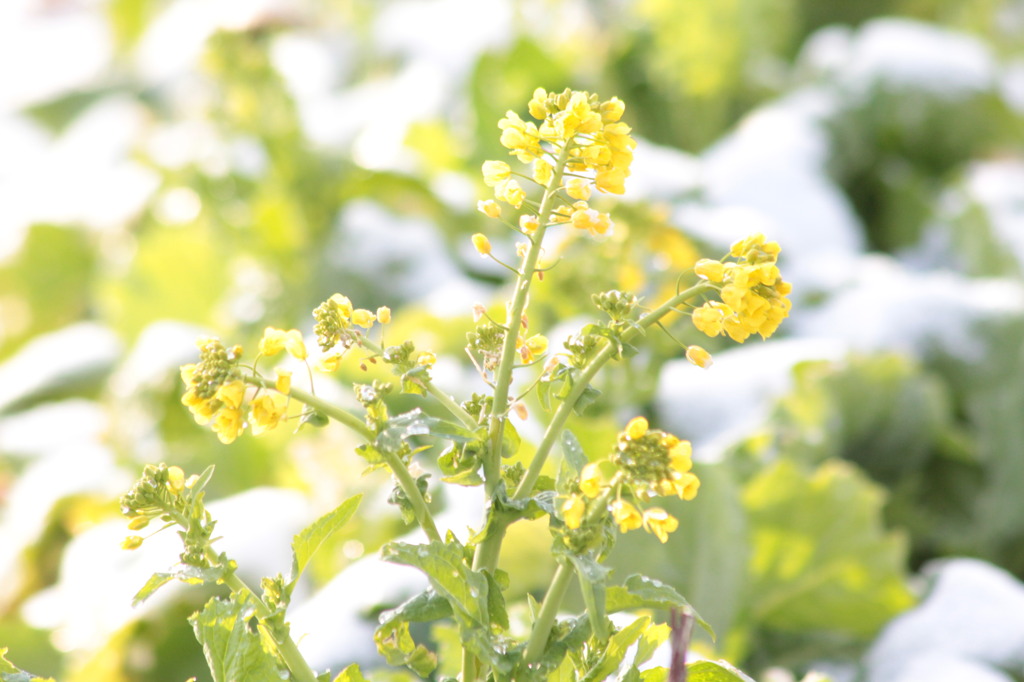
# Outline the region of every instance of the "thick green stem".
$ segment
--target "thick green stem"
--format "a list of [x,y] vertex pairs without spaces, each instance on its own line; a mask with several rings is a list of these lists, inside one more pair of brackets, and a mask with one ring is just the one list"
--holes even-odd
[[539,226],[522,261],[513,296],[507,311],[505,337],[495,378],[493,402],[489,418],[489,436],[491,447],[484,457],[483,465],[485,489],[489,496],[493,494],[500,480],[501,449],[513,369],[517,359],[517,343],[522,316],[526,307],[530,286],[535,275],[546,227],[569,155],[570,145],[566,144],[556,161],[552,178],[547,187],[538,210]]
[[528,664],[533,663],[540,659],[545,649],[560,606],[569,585],[574,572],[568,562],[559,563],[534,624],[524,655],[524,662]]
[[417,521],[426,534],[429,540],[441,542],[442,539],[437,529],[425,500],[420,492],[415,480],[404,463],[398,455],[382,447],[381,453],[412,506]]

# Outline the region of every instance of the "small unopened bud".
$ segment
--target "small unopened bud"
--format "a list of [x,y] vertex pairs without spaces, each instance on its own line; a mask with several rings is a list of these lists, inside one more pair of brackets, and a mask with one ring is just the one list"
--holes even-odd
[[479,322],[486,314],[486,307],[482,304],[477,303],[473,307],[473,319],[474,323]]
[[471,238],[474,248],[483,256],[488,256],[491,252],[492,248],[489,239],[481,233],[476,233]]
[[149,524],[150,520],[147,516],[138,516],[133,518],[129,521],[128,528],[131,530],[140,530],[144,528]]
[[183,470],[180,467],[172,466],[167,469],[168,479],[166,485],[172,494],[178,495],[185,489],[185,478]]
[[511,405],[513,411],[520,420],[524,421],[528,418],[529,414],[527,406],[521,401],[517,401]]
[[121,548],[125,550],[134,550],[141,546],[143,542],[143,538],[139,536],[128,536],[121,544]]
[[686,357],[688,361],[697,366],[703,368],[707,368],[711,367],[713,363],[713,359],[710,353],[701,347],[696,345],[690,345],[686,351]]
[[384,306],[377,308],[376,316],[378,321],[382,324],[389,324],[391,320],[391,311],[389,307]]

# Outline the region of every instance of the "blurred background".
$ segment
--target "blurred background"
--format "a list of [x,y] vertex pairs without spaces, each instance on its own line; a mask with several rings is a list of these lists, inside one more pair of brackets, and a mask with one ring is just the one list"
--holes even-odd
[[[130,600],[150,575],[176,562],[175,537],[165,532],[131,554],[118,548],[127,531],[117,504],[147,462],[168,462],[193,473],[217,465],[208,495],[225,547],[252,581],[288,568],[291,535],[353,493],[367,493],[362,512],[317,556],[292,612],[296,637],[314,665],[379,664],[371,639],[374,614],[420,588],[416,576],[376,563],[375,549],[409,530],[385,500],[391,483],[381,473],[367,474],[340,426],[220,443],[183,409],[177,367],[196,358],[195,337],[210,333],[253,350],[264,326],[312,328],[311,308],[337,291],[364,308],[393,307],[388,339],[438,351],[437,383],[461,399],[481,387],[462,350],[474,303],[500,305],[505,273],[474,253],[467,236],[484,230],[500,252],[512,253],[514,242],[476,211],[482,160],[505,157],[495,125],[508,108],[523,114],[534,87],[583,89],[622,99],[639,145],[625,197],[610,203],[616,232],[602,241],[564,237],[551,250],[562,259],[532,295],[530,325],[558,344],[596,314],[589,294],[618,287],[657,303],[699,256],[719,257],[731,242],[759,230],[782,244],[782,276],[794,282],[794,314],[769,342],[704,340],[681,318],[668,326],[676,340],[705,344],[717,361],[709,371],[689,366],[672,336],[651,333],[641,354],[606,371],[599,401],[570,425],[592,459],[604,455],[624,421],[638,413],[694,443],[703,486],[697,501],[672,507],[683,525],[665,547],[636,532],[622,538],[611,561],[618,580],[638,571],[674,584],[715,628],[719,639],[694,644],[708,655],[725,657],[760,680],[784,681],[814,668],[846,681],[1024,680],[1024,307],[1024,3],[1019,0],[308,0],[3,0],[0,17],[0,646],[18,667],[70,681],[210,680],[186,617],[213,594],[176,585],[133,609]],[[515,594],[541,594],[550,576],[549,536],[543,525],[520,523],[502,557]],[[459,529],[478,520],[480,490],[436,488],[433,501]],[[354,365],[318,382],[317,391],[351,403],[346,387],[367,377]],[[527,445],[540,434],[541,408],[519,428]]]

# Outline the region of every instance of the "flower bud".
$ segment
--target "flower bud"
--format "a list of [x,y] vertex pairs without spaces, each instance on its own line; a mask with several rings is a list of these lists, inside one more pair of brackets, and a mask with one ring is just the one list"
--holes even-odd
[[471,237],[474,248],[483,256],[486,256],[490,254],[492,249],[489,239],[481,233],[476,233]]
[[690,345],[686,351],[686,357],[688,361],[697,366],[705,369],[711,367],[713,363],[713,359],[710,353],[701,347],[696,345]]

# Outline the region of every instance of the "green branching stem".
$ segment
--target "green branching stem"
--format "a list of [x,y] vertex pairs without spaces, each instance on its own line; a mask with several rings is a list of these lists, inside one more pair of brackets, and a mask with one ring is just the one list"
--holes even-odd
[[[430,540],[442,540],[426,502],[416,484],[415,480],[397,454],[381,447],[380,452],[402,489],[413,508],[417,521]],[[289,393],[291,397],[350,428],[367,441],[372,443],[375,439],[375,434],[359,417],[308,392],[293,387]],[[275,391],[275,383],[265,378],[257,376],[245,377],[251,383]]]
[[[293,680],[297,682],[316,682],[317,678],[315,674],[300,652],[295,642],[288,632],[279,632],[277,628],[262,625],[274,615],[272,611],[252,589],[231,570],[226,570],[222,581],[232,592],[246,595],[254,606],[257,618],[265,632],[267,632],[275,643],[280,656],[290,672]],[[220,558],[211,548],[207,548],[206,555],[211,564],[216,565],[220,563]]]
[[[529,496],[555,443],[557,442],[576,403],[596,374],[617,352],[616,344],[604,338],[602,347],[582,370],[570,392],[557,408],[545,432],[527,471],[513,495],[513,499],[521,499]],[[672,297],[655,309],[640,318],[637,323],[639,329],[631,328],[622,333],[621,342],[628,343],[643,329],[651,327],[681,304],[714,288],[713,284],[702,281]]]
[[517,359],[517,343],[521,319],[526,307],[530,286],[535,275],[549,216],[553,210],[554,204],[564,171],[570,155],[571,145],[567,143],[560,153],[554,165],[553,175],[547,186],[538,210],[539,226],[532,238],[528,249],[523,259],[516,282],[514,293],[507,312],[505,336],[498,367],[495,374],[493,403],[489,417],[489,438],[491,446],[483,461],[485,489],[489,497],[493,495],[500,480],[501,449],[513,368]]

